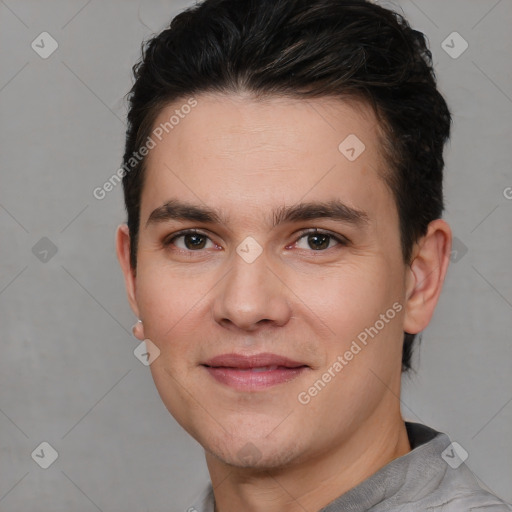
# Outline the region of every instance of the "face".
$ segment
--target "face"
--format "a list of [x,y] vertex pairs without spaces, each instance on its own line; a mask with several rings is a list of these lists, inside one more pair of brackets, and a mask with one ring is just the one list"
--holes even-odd
[[[150,367],[161,398],[172,415],[211,454],[230,465],[272,467],[306,460],[347,440],[360,426],[398,414],[402,343],[406,306],[407,268],[402,260],[397,209],[392,193],[383,180],[385,164],[380,153],[376,119],[367,107],[334,99],[297,100],[273,97],[264,101],[241,95],[198,95],[196,105],[149,153],[142,197],[136,277],[127,277],[131,307],[144,324],[144,335],[161,351]],[[173,104],[161,112],[154,126],[165,123],[181,104]]]

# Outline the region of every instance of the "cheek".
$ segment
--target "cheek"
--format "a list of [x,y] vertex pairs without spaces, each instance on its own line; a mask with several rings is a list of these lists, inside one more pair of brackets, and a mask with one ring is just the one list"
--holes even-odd
[[339,395],[338,400],[347,395],[360,396],[363,400],[364,388],[372,383],[380,387],[375,377],[371,375],[370,369],[385,379],[396,369],[401,357],[403,334],[403,287],[400,286],[399,269],[397,263],[393,269],[385,259],[368,257],[364,263],[359,265],[349,265],[335,269],[315,287],[313,281],[306,283],[301,279],[301,287],[297,292],[298,297],[308,297],[304,301],[308,307],[301,312],[315,322],[317,327],[327,326],[325,337],[319,332],[319,349],[325,352],[324,371],[333,365],[341,355],[346,361],[337,381],[345,381],[341,387],[333,386],[331,392]]
[[207,289],[201,279],[194,279],[194,276],[182,276],[170,266],[155,261],[146,265],[142,264],[138,270],[136,285],[136,297],[139,305],[145,314],[145,323],[161,330],[169,329],[176,322],[190,311],[195,303],[205,295]]
[[[136,294],[141,316],[144,323],[144,334],[158,346],[161,352],[161,356],[166,359],[176,368],[176,361],[182,361],[185,365],[187,360],[186,354],[195,348],[193,341],[198,331],[198,312],[202,310],[208,297],[208,290],[211,288],[204,279],[195,279],[190,276],[180,277],[170,268],[163,267],[157,269],[154,264],[146,267],[142,266],[138,272]],[[179,353],[180,359],[175,358]]]
[[137,299],[144,324],[144,335],[158,346],[160,353],[158,357],[149,367],[158,392],[167,409],[184,429],[193,435],[191,418],[200,411],[193,412],[198,403],[197,396],[190,392],[194,390],[193,379],[197,371],[196,364],[199,348],[199,341],[204,340],[199,331],[198,324],[205,322],[203,313],[202,320],[198,317],[207,297],[207,292],[211,287],[203,281],[191,278],[177,277],[172,269],[164,267],[157,269],[155,265],[141,265],[138,275]]
[[[305,306],[304,313],[311,318],[311,311],[315,314],[318,320],[324,322],[331,332],[329,338],[337,340],[347,340],[357,334],[359,330],[374,322],[396,299],[397,290],[393,290],[389,281],[390,274],[389,269],[385,269],[383,263],[380,259],[367,256],[357,263],[348,263],[326,270],[322,270],[322,276],[301,276],[293,286],[294,291],[302,300]],[[307,315],[307,307],[310,311]]]
[[[332,404],[341,404],[339,409],[325,420],[333,429],[346,428],[348,423],[356,422],[375,408],[393,384],[393,376],[399,373],[402,344],[403,302],[401,298],[402,289],[397,282],[398,269],[389,268],[387,262],[379,257],[369,264],[369,258],[364,265],[338,268],[317,288],[309,294],[308,308],[315,313],[317,325],[323,323],[329,327],[329,335],[319,341],[319,347],[325,351],[324,366],[318,369],[317,376],[307,385],[314,386],[318,379],[330,371],[329,382],[308,405],[308,414],[325,416],[324,410],[332,408]],[[306,287],[296,294],[305,297]],[[313,315],[304,308],[304,314]]]

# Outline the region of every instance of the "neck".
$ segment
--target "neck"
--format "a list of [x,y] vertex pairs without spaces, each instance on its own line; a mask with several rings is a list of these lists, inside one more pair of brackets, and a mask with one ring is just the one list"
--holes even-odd
[[214,490],[216,506],[215,512],[233,512],[243,510],[249,512],[302,512],[306,510],[319,510],[369,477],[391,461],[407,453],[411,450],[404,421],[398,411],[385,421],[380,417],[370,418],[350,436],[337,446],[329,446],[324,453],[297,464],[293,464],[283,468],[274,468],[258,470],[236,468],[227,465],[209,453],[205,455]]

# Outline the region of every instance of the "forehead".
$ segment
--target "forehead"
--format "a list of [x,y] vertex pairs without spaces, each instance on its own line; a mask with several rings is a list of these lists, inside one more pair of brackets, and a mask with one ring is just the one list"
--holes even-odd
[[[229,94],[204,93],[194,98],[195,107],[190,108],[191,98],[178,100],[161,109],[155,120],[153,127],[159,142],[163,141],[190,149],[189,154],[200,153],[205,144],[214,141],[218,148],[215,158],[222,157],[222,150],[235,150],[234,138],[238,136],[237,145],[239,149],[246,148],[257,149],[258,143],[263,142],[268,145],[275,140],[275,153],[279,152],[279,148],[297,148],[298,141],[307,152],[312,144],[337,149],[340,138],[351,133],[368,142],[369,150],[378,149],[373,147],[380,134],[380,127],[370,106],[358,99],[342,100],[338,98],[326,97],[312,99],[277,96],[257,97],[249,93]],[[152,151],[152,156],[160,151]]]
[[249,210],[279,204],[306,200],[343,198],[346,204],[354,206],[366,196],[366,203],[370,198],[378,204],[377,195],[390,194],[381,177],[385,172],[385,162],[381,155],[381,135],[378,123],[370,107],[360,102],[344,101],[334,98],[302,99],[279,97],[256,98],[248,94],[202,94],[194,98],[196,105],[192,108],[184,107],[190,103],[188,98],[176,101],[161,110],[153,126],[152,136],[157,143],[147,156],[145,184],[143,193],[141,219],[149,215],[148,209],[169,200],[169,194],[227,209]]

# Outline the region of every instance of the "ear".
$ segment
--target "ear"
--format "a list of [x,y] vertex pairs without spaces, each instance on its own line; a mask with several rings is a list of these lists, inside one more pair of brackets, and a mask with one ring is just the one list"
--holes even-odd
[[404,331],[413,334],[418,333],[425,329],[430,321],[439,298],[449,262],[452,240],[452,234],[449,226],[443,219],[436,219],[429,224],[427,232],[414,246],[412,260],[407,270],[406,281],[406,302],[404,322]]
[[135,315],[139,318],[139,311],[136,299],[135,286],[135,274],[130,263],[130,239],[129,230],[127,224],[122,224],[118,226],[116,234],[116,250],[118,259],[124,276],[126,289],[129,303],[131,308]]

